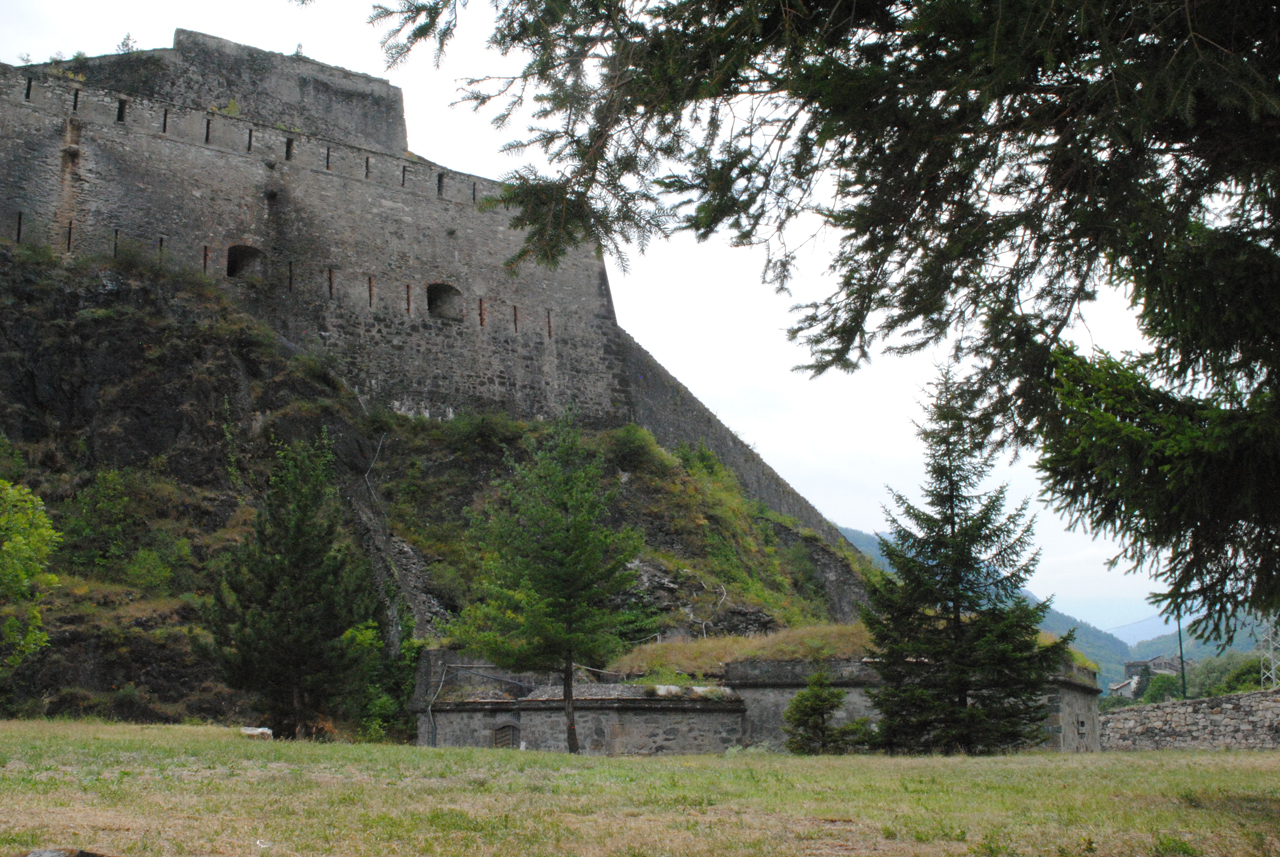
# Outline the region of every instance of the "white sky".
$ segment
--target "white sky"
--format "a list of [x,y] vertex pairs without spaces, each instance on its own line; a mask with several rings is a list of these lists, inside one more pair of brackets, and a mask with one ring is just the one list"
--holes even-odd
[[[911,423],[920,417],[925,385],[933,378],[936,356],[882,357],[853,375],[833,374],[814,380],[789,370],[808,356],[785,338],[791,304],[823,296],[830,287],[821,247],[808,252],[792,296],[778,296],[760,282],[761,254],[713,239],[701,245],[684,236],[652,245],[644,256],[632,252],[627,275],[610,262],[611,284],[620,324],[834,523],[868,531],[883,529],[887,484],[913,498],[924,473],[921,447]],[[498,149],[524,126],[501,132],[465,107],[452,107],[460,78],[494,73],[504,62],[483,48],[491,14],[487,4],[473,0],[463,19],[461,35],[439,71],[432,66],[429,47],[388,73],[378,45],[381,32],[366,24],[370,0],[317,0],[304,8],[283,0],[223,0],[217,3],[79,0],[0,0],[0,61],[16,64],[24,52],[37,61],[82,50],[92,56],[111,52],[128,31],[142,50],[171,46],[174,28],[185,28],[288,54],[300,44],[305,55],[333,65],[388,78],[404,90],[411,150],[453,169],[498,178],[522,162]],[[1044,557],[1028,588],[1041,597],[1055,596],[1055,607],[1133,642],[1167,632],[1145,600],[1153,585],[1147,578],[1105,570],[1115,545],[1066,529],[1064,523],[1037,502],[1037,535]],[[1119,351],[1139,341],[1121,297],[1106,295],[1090,312],[1082,339]],[[1011,500],[1038,495],[1039,488],[1027,458],[998,469],[991,482],[1009,481]]]

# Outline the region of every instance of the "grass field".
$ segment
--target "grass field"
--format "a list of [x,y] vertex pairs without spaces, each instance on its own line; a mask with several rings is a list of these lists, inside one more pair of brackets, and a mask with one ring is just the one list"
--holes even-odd
[[718,756],[603,759],[517,751],[431,750],[403,746],[252,742],[225,728],[126,725],[48,721],[0,721],[0,856],[38,846],[65,845],[109,854],[354,855],[599,855],[603,857],[658,857],[662,855],[1152,855],[1280,855],[1280,752],[1232,752],[1063,755],[1036,753],[994,758],[803,758],[747,752]]

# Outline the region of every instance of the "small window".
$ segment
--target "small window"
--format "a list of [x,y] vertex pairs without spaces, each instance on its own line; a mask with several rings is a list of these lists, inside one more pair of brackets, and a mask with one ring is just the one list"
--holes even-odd
[[326,153],[325,170],[331,170],[331,147],[326,147]]
[[495,729],[493,735],[494,747],[501,749],[511,749],[519,747],[520,739],[520,735],[518,727],[511,725],[504,725]]
[[291,138],[287,138],[285,142],[285,160],[293,160],[294,140]]
[[443,197],[444,183],[444,173],[437,174],[437,193],[438,197]]
[[227,276],[231,278],[244,279],[252,277],[261,277],[263,274],[265,255],[261,250],[247,245],[234,245],[228,249]]
[[371,167],[371,160],[369,156],[366,156],[365,162],[364,177],[367,181],[370,177]]
[[80,91],[79,89],[73,89],[73,99],[72,112],[78,112],[78,103],[79,99]]
[[[209,251],[209,247],[206,245],[204,245],[203,250],[203,272],[208,273]],[[118,229],[117,234],[118,236]]]
[[126,118],[126,108],[127,104],[126,100],[120,99],[118,103],[116,122],[124,122]]
[[459,320],[463,317],[462,297],[461,292],[453,286],[442,283],[430,284],[427,289],[428,307],[428,314],[433,317],[454,320]]
[[209,145],[211,138],[211,131],[212,119],[207,117],[206,122],[206,126],[204,138],[204,142]]
[[251,127],[248,131],[247,147],[246,150],[248,152],[252,152],[253,148],[253,130]]
[[28,76],[27,80],[25,92],[25,99],[30,101],[31,97],[33,84],[33,78],[29,77]]
[[17,212],[17,219],[16,243],[21,243],[23,227],[23,212]]
[[329,298],[333,300],[334,294],[334,268],[328,268],[328,288]]
[[407,166],[402,166],[401,186],[404,187],[406,186],[407,176]]

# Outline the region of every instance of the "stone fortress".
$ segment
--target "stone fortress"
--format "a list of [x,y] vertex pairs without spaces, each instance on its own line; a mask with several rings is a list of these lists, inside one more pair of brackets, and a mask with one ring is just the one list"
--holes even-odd
[[139,246],[173,264],[225,276],[224,285],[290,342],[332,354],[341,377],[363,397],[404,413],[443,417],[462,411],[502,411],[524,419],[556,415],[572,404],[591,425],[639,423],[666,446],[703,443],[736,471],[747,493],[835,543],[839,532],[630,337],[616,322],[604,263],[594,248],[579,248],[553,270],[528,264],[512,275],[503,264],[522,244],[503,210],[480,211],[476,203],[500,190],[497,181],[451,171],[408,151],[401,91],[384,80],[179,29],[172,48],[21,67],[0,64],[0,233],[20,242],[45,243],[65,254],[111,254]]
[[[18,242],[48,245],[68,256],[143,251],[175,266],[205,271],[293,345],[331,355],[339,375],[363,398],[403,413],[446,418],[457,412],[501,411],[526,420],[554,416],[572,405],[589,425],[640,424],[666,446],[703,443],[735,471],[746,493],[836,544],[841,534],[617,324],[604,263],[593,247],[573,251],[555,270],[527,265],[512,274],[503,265],[523,241],[501,209],[481,211],[477,203],[500,190],[493,180],[455,172],[409,152],[401,92],[384,80],[179,29],[172,48],[20,67],[0,64],[0,234]],[[604,685],[580,692],[588,752],[703,752],[740,744],[781,742],[781,711],[814,667],[785,661],[743,666],[708,693],[652,694],[635,687]],[[558,747],[560,703],[525,677],[497,678],[509,691],[491,699],[481,684],[458,682],[461,655],[441,650],[421,662],[417,696],[422,743]],[[1052,744],[1062,750],[1097,749],[1093,681],[1059,681],[1048,726]],[[862,590],[841,565],[819,568],[835,621],[851,621]],[[849,695],[842,718],[871,714],[863,688],[875,681],[865,664],[828,665]]]

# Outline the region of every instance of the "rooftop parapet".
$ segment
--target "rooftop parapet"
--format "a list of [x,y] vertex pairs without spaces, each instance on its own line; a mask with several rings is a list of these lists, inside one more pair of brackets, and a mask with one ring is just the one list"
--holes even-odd
[[[193,31],[176,29],[173,48],[73,59],[58,66],[90,86],[246,119],[258,123],[399,156],[407,152],[407,137],[401,89],[382,79],[324,64],[303,56],[273,53]],[[50,63],[35,67],[52,68]]]

